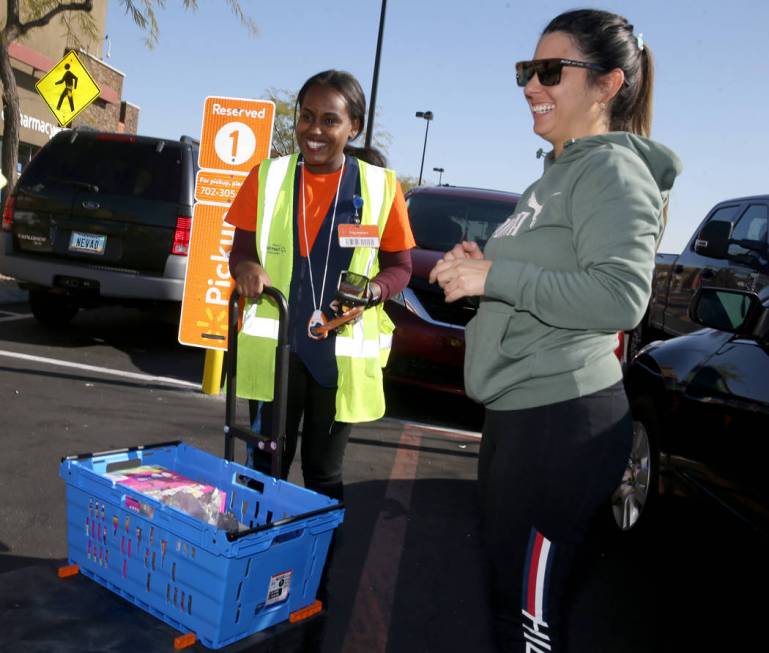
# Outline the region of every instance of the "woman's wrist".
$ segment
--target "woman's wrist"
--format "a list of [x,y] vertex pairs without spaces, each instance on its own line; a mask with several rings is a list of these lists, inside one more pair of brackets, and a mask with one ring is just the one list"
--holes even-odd
[[382,294],[382,290],[378,283],[371,281],[368,286],[368,306],[374,306],[381,302]]
[[237,264],[232,271],[232,276],[236,279],[243,274],[249,272],[253,273],[257,273],[261,269],[261,265],[257,262],[252,260],[240,260]]

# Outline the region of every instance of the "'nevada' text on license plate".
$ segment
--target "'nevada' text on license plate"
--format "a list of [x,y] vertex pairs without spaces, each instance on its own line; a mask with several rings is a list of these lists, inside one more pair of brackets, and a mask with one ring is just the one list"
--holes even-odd
[[105,249],[106,239],[106,235],[100,235],[73,231],[70,238],[69,247],[70,251],[93,253],[94,254],[103,254]]

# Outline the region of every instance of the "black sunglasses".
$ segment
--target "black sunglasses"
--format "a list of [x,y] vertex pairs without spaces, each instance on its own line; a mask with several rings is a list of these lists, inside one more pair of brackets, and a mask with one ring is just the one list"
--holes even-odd
[[561,71],[564,66],[569,66],[589,69],[601,72],[608,72],[605,68],[597,64],[569,59],[564,59],[553,58],[549,59],[543,59],[517,62],[515,65],[516,71],[516,79],[518,86],[524,87],[536,73],[539,81],[544,86],[553,86],[559,84],[561,79]]

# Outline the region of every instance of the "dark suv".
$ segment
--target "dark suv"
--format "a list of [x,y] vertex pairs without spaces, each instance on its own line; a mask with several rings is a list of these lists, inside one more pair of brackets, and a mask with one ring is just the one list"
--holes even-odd
[[428,281],[429,272],[443,254],[461,240],[473,240],[483,247],[498,225],[505,221],[514,211],[519,195],[502,191],[452,186],[414,187],[406,195],[410,219],[417,246],[412,252],[413,273],[409,285],[402,294],[387,302],[386,309],[396,325],[391,357],[385,372],[389,379],[456,394],[463,394],[464,327],[477,311],[477,298],[466,298],[447,305],[442,288]]
[[28,289],[31,309],[37,320],[50,325],[68,324],[80,308],[106,304],[143,305],[181,301],[188,251],[199,142],[187,136],[177,140],[75,129],[59,133],[41,149],[22,174],[12,194],[7,199],[3,215],[0,272],[16,279],[21,288]]

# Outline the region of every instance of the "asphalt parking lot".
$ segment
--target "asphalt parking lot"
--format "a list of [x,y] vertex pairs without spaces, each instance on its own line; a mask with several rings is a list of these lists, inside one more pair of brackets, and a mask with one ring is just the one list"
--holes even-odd
[[[383,420],[355,427],[346,458],[346,516],[332,564],[324,653],[494,651],[489,628],[482,549],[478,533],[475,477],[478,413],[465,403],[409,389],[388,387],[389,415]],[[173,331],[137,312],[112,309],[78,317],[66,333],[48,333],[30,318],[26,304],[7,301],[0,305],[0,396],[3,406],[0,523],[0,575],[33,567],[50,571],[67,559],[64,485],[57,472],[62,455],[179,439],[219,456],[222,452],[223,399],[199,393],[194,387],[202,369],[202,353],[176,345]],[[761,603],[743,598],[763,589],[768,578],[763,545],[731,522],[674,496],[663,504],[652,522],[632,537],[607,536],[599,530],[575,585],[571,624],[572,651],[590,653],[704,650],[718,640],[752,649],[758,635],[750,619],[761,619]],[[102,636],[67,649],[67,633],[91,615],[75,612],[68,625],[52,631],[44,624],[27,629],[25,642],[8,640],[26,617],[20,601],[5,595],[0,600],[0,651],[125,651],[142,649],[125,642],[149,631],[144,616],[120,616],[118,634],[105,623],[89,623]],[[153,650],[173,650],[170,643],[154,639]],[[299,483],[296,464],[290,480]]]

